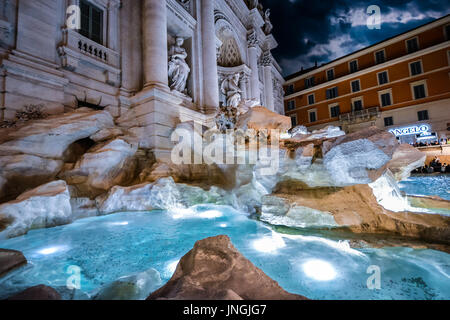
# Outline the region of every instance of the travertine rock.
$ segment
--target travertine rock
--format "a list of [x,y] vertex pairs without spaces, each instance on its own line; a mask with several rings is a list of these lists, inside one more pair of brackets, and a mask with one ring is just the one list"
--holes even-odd
[[186,254],[180,261],[173,276],[166,285],[151,294],[147,299],[152,300],[162,299],[193,300],[239,299],[250,300],[305,300],[305,297],[287,292],[280,287],[278,283],[268,277],[263,271],[256,267],[233,246],[228,236],[222,235],[197,241],[193,249]]
[[73,112],[34,121],[16,131],[9,132],[4,142],[0,145],[0,156],[16,154],[28,154],[46,158],[61,159],[65,151],[69,145],[78,140],[89,137],[93,135],[102,129],[106,128],[110,128],[114,126],[112,116],[106,111],[95,111],[85,108],[80,108]]
[[119,278],[115,281],[104,286],[96,293],[93,299],[96,300],[145,300],[147,296],[161,286],[162,282],[159,272],[154,269],[150,269],[143,272]]
[[[430,242],[450,244],[450,217],[433,214],[425,214],[409,212],[394,212],[386,209],[378,203],[371,188],[367,185],[358,185],[343,187],[336,187],[301,189],[292,189],[292,185],[280,185],[278,191],[262,202],[272,206],[268,211],[279,215],[267,215],[265,221],[270,223],[279,221],[279,217],[289,217],[287,213],[290,208],[297,206],[332,214],[337,226],[344,226],[356,233],[364,233],[387,234],[414,238]],[[291,214],[290,225],[301,227],[308,223],[301,215],[293,218]]]
[[280,130],[280,133],[289,130],[291,127],[291,120],[289,117],[278,114],[271,111],[264,107],[253,107],[246,113],[240,116],[237,121],[236,128],[245,130],[249,129],[253,129],[257,131],[265,129],[269,130],[274,129]]
[[61,300],[61,295],[54,289],[50,287],[43,285],[39,285],[27,289],[7,299],[8,300],[20,300],[24,301],[31,300]]
[[6,220],[10,221],[5,230],[0,233],[0,238],[8,238],[26,234],[29,229],[50,227],[65,224],[72,221],[72,211],[70,203],[70,196],[67,185],[64,181],[54,181],[41,186],[27,192],[19,196],[16,200],[0,205],[0,220]]
[[31,121],[16,130],[8,130],[5,136],[0,136],[0,161],[1,175],[4,181],[0,185],[0,201],[13,199],[26,190],[54,180],[63,167],[68,149],[74,142],[88,138],[103,129],[114,127],[113,119],[107,111],[93,111],[82,107],[74,112],[50,117],[42,120]]
[[133,145],[120,138],[118,138],[95,146],[82,156],[73,169],[61,175],[61,178],[65,179],[68,183],[76,188],[78,192],[78,196],[94,197],[109,190],[112,186],[126,184],[134,180],[137,163],[134,157],[137,151],[137,145]]
[[387,165],[387,166],[394,175],[397,181],[404,180],[408,178],[413,170],[419,167],[424,166],[426,157],[426,154],[407,144],[401,144],[394,152],[392,158]]
[[0,277],[4,276],[7,273],[23,265],[27,264],[27,261],[22,252],[14,250],[2,249],[0,249]]

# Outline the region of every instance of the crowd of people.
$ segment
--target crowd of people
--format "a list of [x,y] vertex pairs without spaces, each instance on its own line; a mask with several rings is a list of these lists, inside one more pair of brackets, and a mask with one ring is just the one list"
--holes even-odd
[[434,142],[416,142],[413,144],[411,144],[415,147],[435,146],[440,145],[450,145],[450,138],[443,138],[443,139],[432,141]]
[[422,167],[416,169],[411,173],[420,174],[443,173],[450,173],[450,164],[445,163],[441,163],[437,156],[430,163],[429,165],[426,165]]

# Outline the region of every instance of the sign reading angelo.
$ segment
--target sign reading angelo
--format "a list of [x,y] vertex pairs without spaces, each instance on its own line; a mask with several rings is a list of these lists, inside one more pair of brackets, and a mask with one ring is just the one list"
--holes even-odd
[[419,126],[411,126],[400,128],[392,129],[388,131],[393,134],[398,137],[398,136],[413,135],[422,134],[426,134],[430,132],[431,128],[431,126],[427,124],[423,124]]

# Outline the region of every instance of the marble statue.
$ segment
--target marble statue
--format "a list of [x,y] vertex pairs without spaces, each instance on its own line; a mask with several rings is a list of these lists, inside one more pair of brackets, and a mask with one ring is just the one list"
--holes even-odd
[[237,108],[241,100],[241,95],[242,91],[239,87],[239,80],[240,76],[238,72],[236,74],[229,76],[224,80],[223,81],[221,85],[221,91],[226,97],[226,106],[233,108]]
[[264,22],[265,20],[264,31],[266,35],[270,34],[272,32],[273,26],[270,20],[270,9],[267,9],[264,14]]
[[169,55],[168,72],[170,88],[181,93],[186,93],[186,87],[187,81],[190,71],[189,67],[185,60],[187,57],[187,53],[185,49],[181,47],[184,42],[184,38],[177,37],[175,44],[169,50]]

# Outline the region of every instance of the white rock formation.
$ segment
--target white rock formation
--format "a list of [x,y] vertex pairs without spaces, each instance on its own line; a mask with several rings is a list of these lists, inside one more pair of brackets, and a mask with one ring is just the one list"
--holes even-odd
[[117,138],[94,147],[84,154],[80,160],[76,163],[74,168],[64,174],[66,181],[87,193],[91,192],[95,194],[95,190],[101,190],[106,191],[113,187],[131,179],[134,175],[136,164],[134,160],[134,156],[137,151],[137,145],[132,145],[121,138]]
[[32,125],[28,125],[8,134],[7,141],[0,145],[0,156],[15,154],[28,154],[47,158],[60,159],[70,144],[78,140],[89,137],[104,128],[110,128],[114,126],[113,117],[106,111],[94,111],[84,108],[80,108],[74,112],[41,120],[33,121]]
[[89,137],[106,128],[112,128],[114,124],[112,116],[106,111],[94,111],[81,107],[74,112],[51,117],[41,120],[35,120],[15,131],[10,131],[0,138],[0,159],[1,175],[7,182],[0,186],[0,196],[16,197],[28,188],[33,188],[53,180],[63,167],[63,160],[68,147],[75,142]]
[[266,196],[262,198],[262,207],[260,219],[273,225],[281,225],[293,227],[310,227],[312,228],[317,227],[321,228],[328,227],[335,227],[339,226],[336,222],[332,214],[328,212],[324,212],[310,208],[294,204],[292,206],[287,200],[274,196]]
[[71,222],[72,216],[72,211],[70,203],[70,196],[67,185],[64,181],[54,181],[29,191],[19,196],[16,200],[0,205],[0,217],[6,220],[12,220],[11,224],[4,230],[0,234],[0,238],[8,238],[26,234],[30,229],[51,227]]
[[99,210],[101,214],[108,214],[116,212],[135,211],[146,211],[162,209],[170,209],[179,206],[181,197],[177,187],[172,178],[162,178],[154,183],[137,185],[136,186],[126,187],[115,186],[105,196],[101,196],[96,199]]
[[390,161],[390,157],[377,147],[374,143],[367,139],[361,139],[357,140],[351,141],[336,146],[327,153],[324,158],[324,166],[334,180],[334,186],[342,186],[356,184],[366,184],[372,182],[367,170],[376,170],[381,168]]

